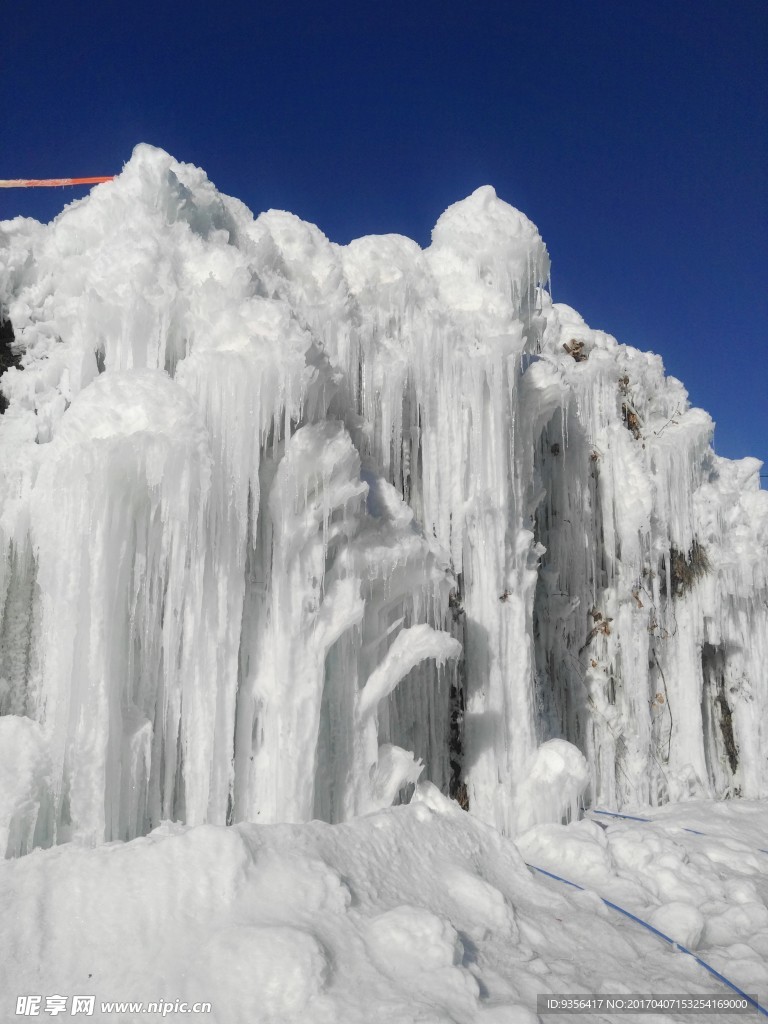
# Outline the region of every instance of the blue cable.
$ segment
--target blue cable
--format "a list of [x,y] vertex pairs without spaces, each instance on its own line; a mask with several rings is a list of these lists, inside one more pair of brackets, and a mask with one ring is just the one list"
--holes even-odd
[[[623,819],[648,823],[653,823],[654,819],[643,817],[595,809],[590,809],[589,813]],[[710,834],[682,826],[682,830],[695,835],[706,836],[714,838]],[[768,854],[768,850],[760,848],[756,848],[758,852]],[[665,819],[659,819],[663,822]]]
[[[675,949],[690,956],[713,976],[743,998],[760,1013],[768,1018],[768,1010],[713,968],[694,953],[642,919],[616,904],[602,897],[599,897],[604,904],[639,924],[665,941]],[[532,864],[526,864],[528,868],[572,887],[580,891],[587,891],[584,887],[578,884]]]
[[642,817],[594,809],[590,807],[589,813],[599,814],[607,816],[648,823],[653,820],[646,817]]

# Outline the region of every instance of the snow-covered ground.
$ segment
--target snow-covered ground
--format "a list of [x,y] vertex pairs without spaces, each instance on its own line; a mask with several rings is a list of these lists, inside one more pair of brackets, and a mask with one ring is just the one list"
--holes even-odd
[[[0,224],[0,313],[4,366],[0,423],[0,849],[2,1010],[55,1011],[55,997],[171,1003],[209,1000],[216,1021],[534,1021],[537,992],[729,993],[691,958],[600,901],[608,898],[696,953],[742,988],[766,995],[768,826],[768,493],[759,490],[759,461],[720,459],[711,448],[712,423],[654,355],[623,346],[550,296],[548,252],[534,224],[484,186],[440,216],[427,250],[398,235],[366,237],[340,247],[288,212],[252,213],[217,191],[201,170],[141,145],[121,174],[45,226],[22,218]],[[581,808],[638,809],[651,823],[591,814],[577,821]],[[582,892],[525,867],[524,860],[584,887]]]
[[[210,1002],[211,1013],[168,1012],[165,1019],[239,1024],[412,1022],[528,1024],[537,1020],[537,995],[555,993],[734,996],[692,959],[599,901],[603,895],[682,943],[748,993],[768,994],[768,855],[756,849],[768,834],[768,807],[758,802],[699,802],[667,807],[649,824],[608,820],[607,830],[591,820],[533,827],[514,844],[423,783],[411,803],[338,824],[202,826],[163,825],[145,838],[90,849],[68,845],[0,863],[0,993],[0,1020],[12,1020],[18,995],[96,996],[94,1020],[144,1021],[162,1016],[147,1012],[99,1013],[102,1002]],[[647,1021],[744,1020],[737,1016],[664,1013],[620,1016],[608,1012],[578,1017],[587,1021]],[[589,891],[580,892],[527,870],[524,860],[580,883]],[[710,832],[706,837],[682,831],[682,826]]]

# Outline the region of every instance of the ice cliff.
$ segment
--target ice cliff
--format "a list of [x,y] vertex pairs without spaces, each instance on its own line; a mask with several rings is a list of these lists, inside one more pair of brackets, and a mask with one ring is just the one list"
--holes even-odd
[[366,237],[340,247],[291,214],[271,210],[255,218],[239,201],[219,194],[201,170],[140,145],[120,176],[45,225],[21,218],[0,224],[0,320],[4,321],[0,434],[0,846],[9,856],[74,838],[89,844],[143,835],[166,819],[196,823],[343,821],[406,799],[416,778],[426,779],[507,835],[572,811],[578,801],[620,807],[698,796],[768,797],[768,495],[759,489],[759,461],[721,459],[711,449],[712,424],[655,356],[623,346],[550,298],[547,251],[534,225],[485,186],[441,215],[428,250],[401,236]]

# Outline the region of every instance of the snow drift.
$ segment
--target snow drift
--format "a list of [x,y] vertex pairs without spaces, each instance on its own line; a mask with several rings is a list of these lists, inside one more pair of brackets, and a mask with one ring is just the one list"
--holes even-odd
[[[149,1005],[168,1006],[164,1021],[224,1024],[531,1024],[552,1018],[535,1014],[538,993],[630,993],[734,996],[686,955],[673,952],[655,936],[604,905],[594,892],[580,892],[528,872],[515,845],[422,782],[412,802],[338,824],[239,824],[229,828],[164,824],[144,838],[92,848],[72,843],[0,863],[0,897],[5,915],[0,937],[0,1013],[11,1022],[17,995],[38,993],[42,1020],[47,996],[58,993],[70,1011],[75,993],[96,999],[91,1020],[138,1023],[161,1018]],[[764,993],[768,987],[768,857],[750,848],[768,831],[765,801],[693,802],[660,809],[653,824],[617,821],[605,831],[593,821],[536,826],[519,841],[524,857],[601,893],[690,947],[747,992]],[[595,1013],[581,1018],[593,1022],[691,1022],[695,1012],[653,1014]],[[721,1012],[711,1019],[738,1024],[745,1017]],[[210,1013],[173,1012],[206,1002]],[[681,824],[712,833],[706,837],[684,831]]]
[[[768,495],[759,489],[759,462],[719,459],[710,446],[712,425],[656,356],[625,347],[549,297],[547,251],[534,225],[485,186],[441,215],[427,250],[400,236],[367,237],[341,248],[289,213],[271,211],[255,218],[239,201],[219,194],[201,171],[141,145],[121,174],[45,226],[21,218],[0,225],[0,318],[11,324],[16,362],[0,380],[7,407],[0,424],[0,837],[8,856],[73,839],[90,844],[145,835],[166,819],[200,823],[343,821],[405,800],[420,777],[505,834],[568,814],[582,801],[618,807],[697,797],[768,796]],[[449,972],[448,938],[434,939]],[[397,918],[381,928],[422,928]]]

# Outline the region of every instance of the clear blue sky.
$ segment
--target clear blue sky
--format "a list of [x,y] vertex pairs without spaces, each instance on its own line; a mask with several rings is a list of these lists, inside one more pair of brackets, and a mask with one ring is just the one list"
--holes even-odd
[[[103,174],[117,172],[140,140],[204,167],[219,189],[242,199],[254,210],[284,207],[317,224],[335,242],[374,232],[401,232],[427,245],[432,224],[445,207],[485,183],[536,221],[552,255],[554,299],[575,306],[592,326],[611,331],[620,341],[656,351],[717,423],[715,446],[722,455],[768,457],[768,305],[765,288],[768,264],[768,76],[768,3],[764,0],[540,0],[350,3],[241,0],[74,4],[4,4],[0,84],[3,101],[0,178]],[[47,220],[81,191],[1,191],[0,219],[21,213]]]

